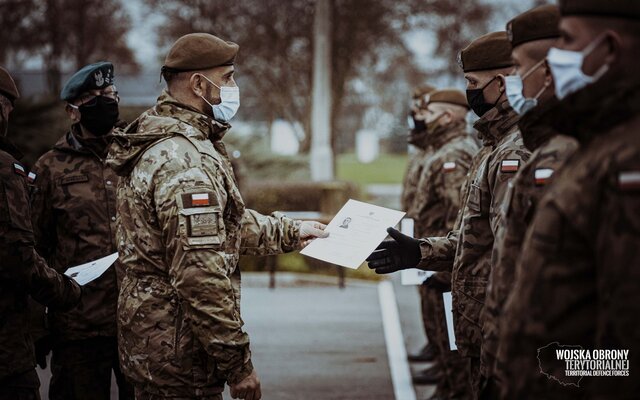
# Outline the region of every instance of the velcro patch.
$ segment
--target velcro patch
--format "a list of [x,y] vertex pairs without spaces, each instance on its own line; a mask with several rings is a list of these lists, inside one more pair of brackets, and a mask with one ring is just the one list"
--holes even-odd
[[549,180],[555,171],[553,169],[545,168],[535,169],[535,174],[534,178],[535,180],[535,184],[540,186],[542,185],[546,185]]
[[454,171],[456,167],[456,163],[454,162],[446,162],[443,164],[443,168],[444,172],[449,172]]
[[88,176],[84,174],[79,174],[81,175],[76,175],[66,176],[61,178],[60,183],[62,185],[66,185],[74,183],[86,182],[90,180],[89,179]]
[[27,176],[25,168],[21,165],[17,163],[13,163],[13,168],[15,173],[21,176]]
[[187,236],[193,237],[214,236],[218,234],[218,219],[216,213],[211,212],[211,213],[194,214],[189,216],[189,235]]
[[518,160],[511,160],[507,159],[509,160],[503,160],[501,163],[501,167],[500,171],[503,172],[517,172],[519,168],[520,161]]
[[618,174],[618,185],[619,189],[623,190],[628,191],[640,190],[640,171],[623,171]]
[[33,183],[35,182],[37,178],[37,174],[36,174],[33,172],[29,172],[27,176],[27,179],[29,183]]
[[183,207],[186,208],[203,207],[207,207],[212,204],[211,197],[211,193],[207,192],[201,193],[190,193],[182,194],[182,199]]

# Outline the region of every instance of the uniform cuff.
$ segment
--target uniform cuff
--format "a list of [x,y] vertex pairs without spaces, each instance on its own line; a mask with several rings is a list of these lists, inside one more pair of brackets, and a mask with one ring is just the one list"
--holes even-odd
[[250,358],[247,362],[238,369],[230,374],[227,380],[228,385],[233,385],[239,383],[252,373],[254,369],[251,359]]

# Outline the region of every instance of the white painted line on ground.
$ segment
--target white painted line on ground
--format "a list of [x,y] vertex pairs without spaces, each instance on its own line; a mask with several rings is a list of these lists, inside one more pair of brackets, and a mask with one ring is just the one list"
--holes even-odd
[[378,289],[379,298],[388,357],[395,397],[396,400],[415,400],[416,397],[412,382],[399,316],[395,294],[391,281],[384,281],[379,284]]

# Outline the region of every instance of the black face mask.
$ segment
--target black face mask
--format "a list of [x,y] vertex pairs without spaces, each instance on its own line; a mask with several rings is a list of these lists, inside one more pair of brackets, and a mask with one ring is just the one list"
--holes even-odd
[[111,131],[118,119],[119,113],[118,103],[116,100],[103,96],[95,96],[97,97],[93,100],[78,107],[81,115],[80,123],[90,132],[97,136],[102,136]]
[[495,106],[501,96],[497,99],[495,103],[491,104],[486,102],[484,95],[484,89],[494,81],[498,77],[496,76],[488,82],[482,88],[476,89],[467,89],[466,92],[467,100],[470,107],[474,112],[477,116],[481,117]]

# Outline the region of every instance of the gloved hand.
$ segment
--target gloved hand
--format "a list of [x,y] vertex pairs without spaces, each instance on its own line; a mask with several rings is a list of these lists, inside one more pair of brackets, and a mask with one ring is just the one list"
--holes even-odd
[[46,362],[47,355],[51,352],[53,345],[53,335],[48,334],[35,341],[34,345],[35,349],[36,361],[38,366],[43,369],[46,369],[47,365],[47,360]]
[[367,259],[369,267],[379,274],[386,274],[405,269],[414,268],[419,262],[421,258],[420,241],[404,234],[393,228],[388,228],[387,231],[393,240],[389,240],[383,241],[371,255]]
[[444,280],[436,274],[428,278],[424,283],[427,287],[435,290],[439,292],[446,292],[451,291],[451,281],[446,281]]
[[329,233],[325,231],[326,225],[316,221],[302,221],[299,229],[302,248],[306,247],[311,241],[317,238],[325,238],[329,236]]

